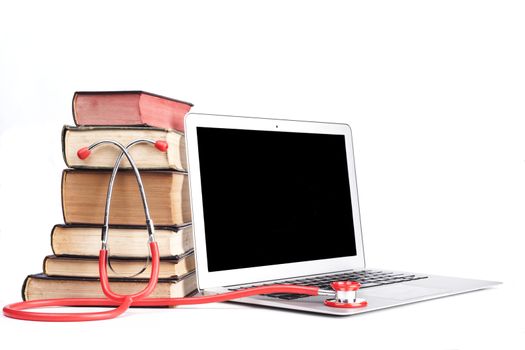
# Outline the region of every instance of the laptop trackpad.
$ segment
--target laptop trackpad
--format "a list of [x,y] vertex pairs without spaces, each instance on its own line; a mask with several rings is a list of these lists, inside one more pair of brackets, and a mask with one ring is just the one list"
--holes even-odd
[[406,300],[419,298],[427,296],[445,293],[447,290],[445,289],[433,288],[416,286],[399,284],[398,285],[394,285],[374,288],[369,290],[363,291],[363,295],[375,297],[385,298],[399,300]]

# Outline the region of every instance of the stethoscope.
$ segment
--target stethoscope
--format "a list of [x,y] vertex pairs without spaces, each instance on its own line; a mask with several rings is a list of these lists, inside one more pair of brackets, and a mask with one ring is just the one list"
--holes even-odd
[[[175,298],[147,298],[156,287],[159,275],[159,248],[154,236],[154,225],[151,218],[144,188],[140,174],[136,165],[128,150],[137,144],[146,143],[153,145],[160,151],[165,152],[169,145],[164,141],[156,141],[144,139],[138,139],[125,146],[118,142],[111,140],[102,140],[91,145],[78,150],[77,155],[82,160],[90,156],[92,150],[101,145],[110,144],[119,148],[121,152],[117,158],[112,172],[108,186],[101,240],[101,248],[99,252],[99,271],[101,287],[106,298],[72,298],[46,299],[26,301],[11,304],[4,307],[3,312],[5,316],[18,319],[36,321],[65,322],[101,320],[114,318],[122,314],[131,306],[154,307],[199,304],[227,301],[257,295],[276,293],[305,294],[312,296],[327,296],[331,298],[323,301],[326,306],[341,308],[355,308],[368,306],[366,301],[357,297],[357,291],[360,287],[360,283],[353,281],[340,281],[331,283],[332,290],[323,290],[317,287],[280,284],[246,288],[220,294]],[[151,274],[147,285],[142,291],[129,295],[123,295],[113,292],[110,286],[107,273],[108,261],[108,252],[109,218],[113,186],[121,161],[125,155],[134,172],[139,189],[145,214],[151,260]],[[58,307],[69,306],[101,306],[116,307],[110,310],[98,312],[72,313],[29,312],[24,310],[52,306]]]

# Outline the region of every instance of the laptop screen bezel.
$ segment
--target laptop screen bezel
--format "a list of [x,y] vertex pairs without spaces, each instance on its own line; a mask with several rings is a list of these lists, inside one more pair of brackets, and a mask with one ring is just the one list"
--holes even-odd
[[[268,281],[304,276],[322,274],[353,269],[363,269],[365,265],[361,227],[351,132],[350,127],[346,124],[328,123],[230,116],[207,114],[189,113],[185,118],[185,127],[186,149],[188,163],[192,213],[197,285],[200,290]],[[290,132],[324,134],[344,135],[346,149],[356,249],[356,255],[337,258],[264,266],[209,272],[208,267],[200,171],[200,163],[197,136],[197,127],[249,130],[260,130],[278,132]],[[228,234],[228,225],[235,225],[234,219],[230,222],[225,218],[224,234]],[[323,227],[316,227],[316,228],[321,236]],[[228,155],[223,155],[226,168]],[[236,217],[232,212],[232,218]]]

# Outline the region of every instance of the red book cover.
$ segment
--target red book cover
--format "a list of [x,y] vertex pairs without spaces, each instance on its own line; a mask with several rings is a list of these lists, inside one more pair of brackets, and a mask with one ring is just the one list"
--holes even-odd
[[92,92],[76,92],[73,97],[73,103],[72,103],[74,122],[79,126],[94,126],[98,125],[113,126],[135,125],[159,127],[184,131],[184,117],[189,111],[193,105],[190,103],[161,96],[141,91],[94,91]]

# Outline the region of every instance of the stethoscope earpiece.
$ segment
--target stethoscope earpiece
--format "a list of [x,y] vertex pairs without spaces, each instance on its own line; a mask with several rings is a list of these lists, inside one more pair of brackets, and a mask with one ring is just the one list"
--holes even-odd
[[168,148],[168,143],[166,141],[158,140],[156,141],[155,141],[154,145],[158,150],[162,152],[166,152]]
[[91,150],[87,147],[82,147],[84,148],[80,148],[77,152],[77,155],[79,159],[84,160],[90,156],[91,152]]

